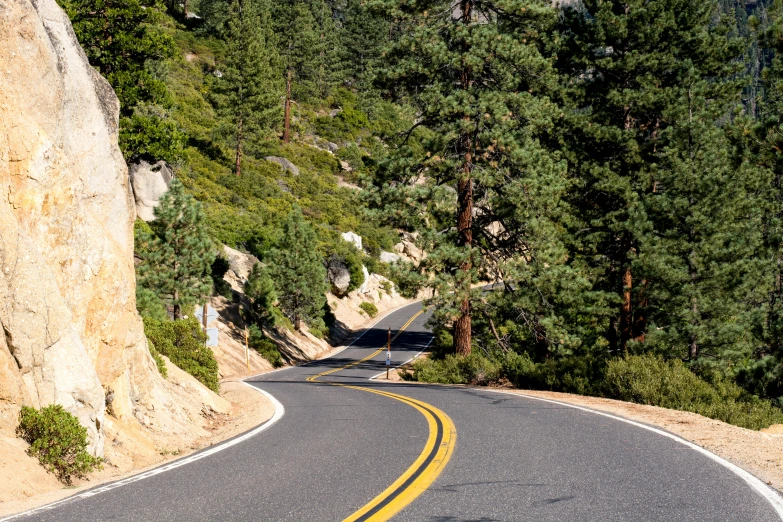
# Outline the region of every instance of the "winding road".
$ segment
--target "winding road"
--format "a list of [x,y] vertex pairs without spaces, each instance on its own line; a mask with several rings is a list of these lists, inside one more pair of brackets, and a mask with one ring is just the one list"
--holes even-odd
[[147,475],[97,488],[14,520],[79,521],[306,521],[375,520],[448,521],[770,521],[783,519],[783,497],[752,477],[670,435],[619,419],[563,404],[485,390],[411,384],[395,384],[369,378],[385,370],[387,328],[396,336],[392,345],[392,364],[401,364],[425,348],[432,338],[418,302],[388,315],[346,349],[331,358],[251,378],[246,382],[279,400],[277,416],[261,429]]

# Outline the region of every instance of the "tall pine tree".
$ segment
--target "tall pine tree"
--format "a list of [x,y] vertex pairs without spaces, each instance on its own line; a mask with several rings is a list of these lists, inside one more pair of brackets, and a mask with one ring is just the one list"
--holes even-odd
[[765,193],[765,222],[762,229],[764,238],[767,269],[766,277],[760,286],[766,291],[757,331],[760,339],[753,357],[740,371],[739,380],[747,388],[760,395],[780,398],[783,394],[783,0],[774,0],[769,7],[762,32],[759,36],[759,45],[771,59],[761,72],[760,91],[763,95],[758,98],[758,118],[753,133],[750,132],[752,122],[748,121],[743,135],[744,143],[753,154],[753,159],[760,171],[768,174],[769,183]]
[[155,210],[155,220],[150,224],[154,234],[140,240],[137,253],[142,257],[142,263],[139,269],[139,284],[145,288],[154,292],[162,301],[171,305],[175,319],[182,319],[183,310],[189,310],[201,299],[209,295],[211,288],[210,268],[216,256],[214,246],[207,233],[205,218],[201,204],[188,194],[180,181],[174,178],[168,191],[162,198]]
[[[375,181],[375,204],[386,206],[395,225],[421,232],[428,255],[423,266],[432,276],[428,284],[435,288],[438,321],[453,323],[455,352],[464,355],[471,353],[473,304],[482,297],[473,287],[480,279],[506,281],[506,291],[515,292],[518,284],[530,284],[530,277],[521,273],[529,270],[542,234],[552,230],[551,220],[565,186],[563,165],[547,145],[561,111],[548,98],[556,84],[549,57],[550,35],[558,14],[546,0],[450,1],[424,2],[377,0],[369,4],[395,22],[396,39],[385,53],[385,68],[379,72],[382,87],[414,106],[419,116],[416,126],[426,126],[424,153],[420,155],[403,143]],[[503,269],[513,263],[515,276]],[[531,324],[540,331],[542,325]]]
[[572,262],[584,261],[594,281],[594,289],[612,297],[618,308],[605,325],[605,336],[612,353],[626,353],[630,341],[643,342],[648,328],[649,281],[640,265],[643,238],[656,227],[643,204],[645,196],[657,190],[656,180],[649,173],[648,166],[655,163],[662,148],[662,134],[672,125],[673,107],[687,95],[687,81],[693,74],[714,91],[703,96],[720,96],[727,76],[735,71],[731,60],[741,54],[728,40],[724,24],[719,23],[717,4],[713,0],[698,2],[687,0],[584,0],[574,7],[565,9],[559,30],[565,37],[558,55],[558,69],[566,80],[563,102],[569,109],[570,123],[565,141],[577,190],[572,191],[571,203],[579,220],[569,236]]
[[274,12],[275,30],[279,37],[279,51],[282,59],[285,88],[283,143],[289,143],[291,138],[292,105],[296,99],[308,99],[318,93],[318,81],[321,71],[321,58],[324,52],[325,40],[322,36],[322,30],[313,11],[322,14],[323,1],[293,0],[286,0],[276,3]]
[[284,226],[283,236],[276,249],[272,250],[268,257],[267,271],[274,283],[280,308],[287,317],[292,320],[296,329],[300,330],[303,321],[311,325],[322,318],[328,288],[326,274],[321,255],[317,252],[317,238],[312,228],[305,220],[300,209],[296,208],[289,216]]
[[226,51],[222,70],[223,76],[216,80],[214,96],[218,111],[231,126],[230,134],[234,136],[234,171],[237,176],[241,175],[243,147],[248,141],[255,142],[270,132],[279,115],[278,59],[269,19],[270,14],[268,0],[233,0],[230,5],[225,30]]

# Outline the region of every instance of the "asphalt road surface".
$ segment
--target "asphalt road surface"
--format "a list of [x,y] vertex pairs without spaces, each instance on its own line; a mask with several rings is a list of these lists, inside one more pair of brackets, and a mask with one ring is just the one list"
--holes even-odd
[[88,497],[81,495],[17,519],[56,521],[301,521],[380,520],[394,513],[394,520],[429,521],[772,521],[781,519],[772,504],[738,475],[705,455],[670,438],[621,421],[563,405],[480,390],[411,384],[394,384],[368,378],[385,371],[386,352],[377,352],[386,342],[389,327],[393,336],[408,323],[392,344],[392,365],[401,364],[425,348],[431,339],[420,304],[413,304],[385,317],[347,349],[331,358],[249,379],[250,384],[271,394],[285,407],[285,414],[265,431],[200,460]]

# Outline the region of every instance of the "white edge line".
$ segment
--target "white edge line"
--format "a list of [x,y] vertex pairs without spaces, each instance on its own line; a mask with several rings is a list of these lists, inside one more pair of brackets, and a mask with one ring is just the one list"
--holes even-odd
[[168,471],[191,463],[224,450],[245,441],[266,430],[281,419],[285,413],[285,408],[273,395],[245,381],[257,377],[258,377],[327,359],[337,355],[351,346],[387,316],[396,311],[420,302],[415,301],[397,308],[389,310],[383,314],[374,322],[366,328],[348,344],[322,358],[283,368],[246,377],[241,382],[266,396],[274,406],[275,412],[271,418],[256,428],[240,436],[191,456],[187,457],[103,486],[36,508],[9,516],[5,518],[0,518],[0,522],[5,522],[36,513],[46,511],[69,502],[91,497]]
[[90,497],[175,469],[212,455],[243,442],[268,429],[282,418],[285,413],[285,408],[275,397],[263,390],[243,382],[250,387],[265,395],[274,406],[275,411],[272,417],[256,428],[228,441],[193,455],[133,476],[75,495],[47,505],[0,519],[0,522],[9,521],[24,516],[48,510],[66,503]]
[[481,389],[481,391],[510,395],[559,405],[591,413],[629,424],[652,432],[680,443],[708,457],[713,461],[726,468],[741,478],[756,492],[770,503],[779,517],[783,521],[783,498],[777,491],[749,472],[696,444],[666,431],[615,415],[592,409],[554,400],[546,399],[525,394],[499,390]]
[[415,301],[397,308],[389,310],[366,328],[348,344],[322,358],[283,368],[246,377],[241,382],[266,396],[274,406],[275,412],[271,418],[258,427],[240,436],[196,454],[112,483],[36,508],[0,519],[0,522],[5,522],[28,515],[48,510],[63,504],[77,500],[91,497],[110,490],[136,482],[191,463],[224,450],[242,442],[266,430],[282,418],[285,413],[285,408],[274,396],[264,390],[253,385],[245,380],[258,377],[327,359],[337,355],[351,346],[387,316],[396,311],[420,302]]
[[[406,361],[390,369],[398,369],[403,366],[418,358],[421,354],[425,352],[430,345],[434,339],[434,337],[431,337],[426,346],[422,350]],[[374,380],[386,373],[386,370],[373,376],[367,380]]]

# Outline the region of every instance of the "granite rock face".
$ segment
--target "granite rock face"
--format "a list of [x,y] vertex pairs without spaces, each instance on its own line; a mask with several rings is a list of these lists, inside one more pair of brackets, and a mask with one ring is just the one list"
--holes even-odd
[[136,216],[147,222],[155,220],[154,210],[158,205],[162,196],[167,192],[174,176],[172,170],[163,160],[152,165],[142,160],[130,166],[129,173],[135,201]]
[[133,262],[133,224],[135,213],[126,165],[117,143],[119,103],[111,87],[89,64],[76,39],[69,20],[54,0],[11,0],[0,2],[0,408],[9,413],[25,404],[37,407],[59,402],[88,428],[91,452],[103,454],[103,426],[108,393],[113,416],[124,421],[145,414],[160,430],[187,422],[169,394],[151,359],[135,304],[135,278]]

